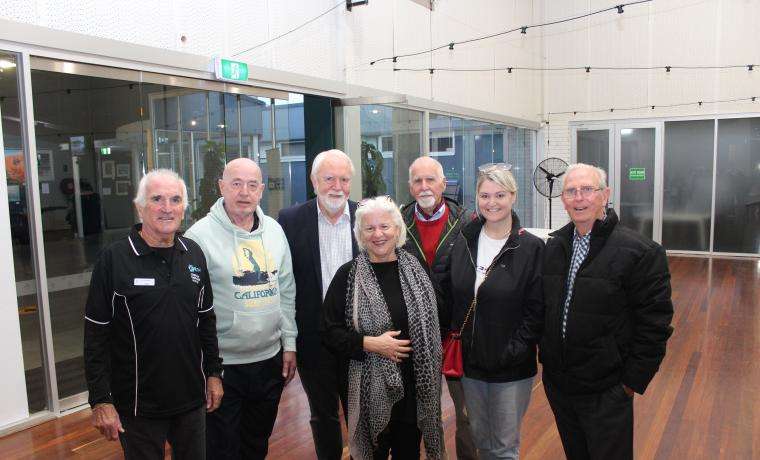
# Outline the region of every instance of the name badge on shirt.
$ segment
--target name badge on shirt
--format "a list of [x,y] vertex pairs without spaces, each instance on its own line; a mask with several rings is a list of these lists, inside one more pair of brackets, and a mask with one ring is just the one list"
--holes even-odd
[[135,278],[134,281],[134,285],[137,286],[155,286],[155,279],[153,278]]

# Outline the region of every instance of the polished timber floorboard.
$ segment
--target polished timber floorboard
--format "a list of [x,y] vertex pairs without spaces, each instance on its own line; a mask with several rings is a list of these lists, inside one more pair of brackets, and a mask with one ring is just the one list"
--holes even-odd
[[[640,459],[760,459],[760,333],[760,260],[670,257],[670,264],[673,277],[674,322],[675,332],[669,343],[667,355],[660,371],[643,397],[635,396],[635,458]],[[0,439],[0,458],[121,458],[118,443],[104,441],[89,424],[89,410],[85,410]],[[295,381],[287,387],[281,403],[278,419],[271,441],[269,459],[309,459],[314,457],[308,418],[308,405],[299,380]],[[534,382],[533,398],[523,424],[521,458],[531,460],[564,458],[553,419],[539,379]],[[443,415],[447,448],[454,459],[454,412],[448,394],[444,391]]]

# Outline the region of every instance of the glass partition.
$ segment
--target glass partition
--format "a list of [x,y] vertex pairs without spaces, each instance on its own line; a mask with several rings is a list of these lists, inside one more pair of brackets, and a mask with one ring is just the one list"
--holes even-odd
[[656,127],[642,127],[640,128],[620,128],[620,179],[619,183],[620,191],[620,224],[629,228],[649,238],[653,238],[654,200],[654,191],[655,137]]
[[[133,82],[32,70],[32,82],[43,235],[49,302],[59,399],[86,391],[82,350],[84,306],[92,267],[101,248],[127,234],[131,225],[136,221],[131,202],[134,193],[143,148],[143,132],[139,109],[141,105],[139,85]],[[160,159],[172,167],[181,163],[175,155],[179,138],[167,136],[160,140],[167,153]],[[161,107],[165,128],[177,128],[177,108],[176,103]]]
[[463,156],[461,150],[458,151],[455,147],[452,117],[444,115],[429,113],[429,154],[442,164],[443,170],[447,183],[444,195],[460,204],[463,200],[463,186],[464,177]]
[[361,134],[361,146],[362,196],[367,197],[387,194],[400,204],[411,201],[408,183],[408,168],[413,161],[422,154],[422,112],[411,110],[378,105],[363,105],[360,112]]
[[718,120],[717,174],[715,196],[715,220],[714,251],[737,253],[760,254],[760,118],[745,118],[741,119],[724,119]]
[[[277,107],[277,149],[272,150],[272,99],[62,73],[43,70],[32,70],[32,90],[34,98],[43,236],[59,398],[76,395],[86,390],[82,352],[84,308],[92,269],[100,250],[113,241],[124,237],[137,220],[132,203],[142,172],[160,167],[175,170],[187,183],[189,206],[184,224],[185,228],[206,214],[219,195],[217,182],[227,161],[245,155],[261,164],[267,186],[261,205],[267,213],[276,215],[280,208],[305,199],[303,103],[298,94]],[[41,382],[39,337],[32,263],[17,264],[22,320],[22,331],[30,394],[30,405],[37,411],[45,405],[45,385]],[[6,144],[6,158],[20,158],[21,168],[10,185],[12,214],[18,217],[18,262],[31,258],[23,224],[24,204],[23,148],[16,133]],[[19,112],[7,109],[9,99],[3,101],[2,112],[16,115],[3,121],[9,135],[20,131],[8,124]]]
[[[512,169],[518,188],[517,200],[514,206],[523,227],[537,227],[534,202],[535,198],[535,191],[532,180],[536,154],[535,131],[523,128],[504,127],[507,136],[507,153],[503,161],[512,164]],[[501,145],[499,134],[495,134],[495,146]],[[500,161],[497,148],[493,161]]]
[[263,164],[268,174],[267,178],[268,208],[274,210],[269,215],[276,215],[282,207],[306,201],[305,131],[304,120],[304,106],[303,95],[290,93],[287,101],[281,100],[275,100],[276,128],[276,139],[277,151],[272,153]]
[[664,139],[663,209],[662,222],[662,244],[667,249],[701,251],[708,251],[710,247],[710,238],[713,168],[714,120],[694,120],[665,122]]
[[429,113],[429,134],[430,156],[436,158],[442,165],[447,181],[446,196],[471,209],[475,207],[475,191],[478,169],[481,165],[494,162],[506,162],[512,164],[512,171],[518,184],[518,194],[514,209],[520,217],[522,226],[530,227],[535,225],[534,208],[534,192],[532,184],[532,174],[535,161],[535,131],[438,114]]
[[610,131],[607,129],[579,129],[577,132],[577,162],[593,165],[598,167],[606,171],[609,178],[611,177],[609,167],[610,143]]

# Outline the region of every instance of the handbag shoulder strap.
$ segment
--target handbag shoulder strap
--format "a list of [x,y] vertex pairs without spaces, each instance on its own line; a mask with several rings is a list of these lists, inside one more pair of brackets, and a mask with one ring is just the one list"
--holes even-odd
[[[472,313],[475,309],[477,301],[477,292],[475,292],[469,308],[466,315],[464,320],[460,328],[460,332],[464,330],[464,328]],[[486,271],[483,281],[481,282],[481,286],[485,281],[488,277],[492,270],[495,264],[495,259],[491,264]],[[478,290],[481,289],[479,285]]]

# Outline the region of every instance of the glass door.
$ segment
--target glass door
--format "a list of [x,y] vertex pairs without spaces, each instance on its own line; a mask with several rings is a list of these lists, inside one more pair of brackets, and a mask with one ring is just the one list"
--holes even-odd
[[625,226],[657,241],[661,240],[660,229],[660,213],[656,211],[655,191],[659,189],[659,175],[656,171],[656,165],[661,156],[660,140],[661,132],[656,124],[616,124],[615,129],[616,144],[615,155],[617,167],[610,181],[615,196],[616,210],[620,219],[620,224]]
[[[614,144],[615,136],[614,125],[601,125],[571,127],[571,149],[572,153],[571,157],[573,163],[578,162],[593,165],[605,170],[609,178],[613,176],[615,155]],[[614,196],[610,196],[611,206],[615,201]]]

